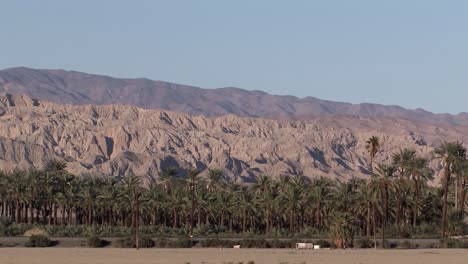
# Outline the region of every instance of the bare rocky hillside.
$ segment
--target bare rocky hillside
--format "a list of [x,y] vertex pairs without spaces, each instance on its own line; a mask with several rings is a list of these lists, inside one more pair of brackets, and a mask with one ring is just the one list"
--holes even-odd
[[[61,105],[32,99],[21,95],[0,94],[0,167],[7,170],[19,167],[41,167],[48,158],[59,158],[67,161],[71,172],[80,174],[120,176],[130,174],[154,177],[164,166],[194,166],[202,170],[210,167],[224,169],[229,177],[249,181],[253,175],[265,173],[270,175],[289,174],[302,174],[312,177],[322,175],[337,178],[348,178],[354,176],[366,176],[368,167],[365,140],[373,134],[382,138],[383,149],[377,156],[377,162],[388,162],[392,153],[404,147],[414,148],[424,156],[430,157],[434,147],[445,140],[458,140],[468,143],[468,128],[463,126],[431,125],[402,119],[340,116],[328,116],[315,118],[307,121],[288,121],[253,118],[243,118],[232,115],[209,118],[159,110],[151,110],[128,106]],[[436,168],[437,162],[433,160],[432,165]]]
[[[354,104],[328,101],[311,97],[299,98],[292,96],[278,96],[259,91],[250,91],[237,88],[203,89],[196,87],[146,79],[122,79],[105,76],[88,74],[74,71],[54,70],[39,70],[21,67],[0,70],[0,91],[12,94],[22,94],[42,100],[59,103],[105,105],[115,104],[136,106],[151,109],[155,108],[195,115],[201,115],[212,117],[230,114],[247,117],[260,117],[289,120],[311,120],[318,116],[333,115],[361,116],[366,117],[383,117],[402,118],[432,124],[468,125],[468,113],[462,113],[457,115],[443,114],[435,114],[421,109],[411,110],[396,106],[389,106],[374,104]],[[317,89],[321,87],[310,87]]]

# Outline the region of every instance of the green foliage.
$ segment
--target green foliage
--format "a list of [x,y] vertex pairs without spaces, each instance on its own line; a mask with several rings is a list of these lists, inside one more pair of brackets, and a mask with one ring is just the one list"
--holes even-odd
[[106,246],[109,245],[109,241],[101,239],[98,237],[96,236],[92,236],[87,239],[87,246],[93,248],[101,248]]
[[[134,221],[138,211],[139,233],[144,237],[172,238],[205,237],[216,240],[200,243],[209,246],[227,246],[231,244],[221,241],[225,237],[239,238],[244,247],[291,247],[289,242],[265,240],[266,238],[313,239],[332,239],[321,247],[351,247],[354,235],[382,237],[382,225],[386,226],[386,238],[433,238],[445,231],[444,236],[468,234],[468,227],[463,221],[463,212],[453,210],[453,179],[466,177],[467,173],[461,170],[466,162],[466,154],[458,142],[437,150],[437,158],[454,164],[449,171],[446,165],[444,173],[453,173],[452,181],[447,182],[450,195],[446,198],[444,194],[445,189],[427,186],[434,173],[428,168],[428,160],[417,156],[418,152],[406,148],[392,156],[392,164],[372,164],[368,169],[376,173],[370,180],[352,179],[345,181],[336,181],[323,177],[286,176],[274,177],[264,175],[254,178],[256,182],[250,185],[241,185],[229,181],[221,170],[209,169],[206,177],[198,177],[199,170],[187,169],[188,178],[175,176],[184,169],[178,168],[163,168],[161,178],[154,177],[150,185],[145,185],[140,177],[130,176],[119,179],[99,177],[78,177],[67,173],[65,162],[54,160],[48,162],[43,170],[16,170],[6,173],[0,171],[0,200],[7,218],[0,219],[0,235],[7,236],[23,235],[25,231],[34,228],[45,230],[49,236],[70,237],[131,237]],[[381,147],[378,138],[374,136],[367,142],[369,158],[373,158]],[[161,246],[186,247],[187,243],[183,239],[177,242],[173,240],[161,241]],[[445,203],[449,208],[445,226],[441,229],[442,208]],[[367,247],[368,241],[354,241],[356,247]],[[455,145],[456,155],[445,153]],[[371,208],[375,208],[374,213],[368,216]],[[461,191],[459,199],[466,199]],[[36,215],[31,217],[33,211]]]
[[468,233],[468,226],[463,220],[464,216],[464,212],[460,210],[459,210],[451,209],[453,210],[449,210],[447,220],[448,223],[447,230],[451,236],[459,236]]
[[47,236],[41,235],[32,235],[25,244],[25,247],[47,247],[51,246],[51,242],[49,238]]
[[417,245],[413,245],[410,241],[406,240],[401,242],[400,242],[397,247],[397,248],[402,249],[411,249],[419,247]]
[[367,238],[361,238],[354,241],[354,247],[357,248],[373,248],[374,246],[374,242]]
[[185,238],[180,238],[175,240],[171,239],[159,238],[161,239],[157,239],[156,242],[155,246],[158,248],[191,248],[192,246],[192,240]]
[[468,240],[464,239],[453,239],[450,238],[446,239],[441,239],[439,245],[440,248],[468,248]]
[[[133,237],[124,237],[124,238],[117,239],[113,245],[114,247],[123,248],[135,248],[136,246],[135,241]],[[143,237],[140,236],[138,242],[139,240],[139,247],[142,248],[150,248],[155,247],[155,241],[148,237],[143,236]]]
[[337,248],[346,248],[351,246],[354,236],[356,219],[349,213],[345,213],[339,212],[341,213],[335,213],[332,217],[332,223],[330,229],[330,237]]

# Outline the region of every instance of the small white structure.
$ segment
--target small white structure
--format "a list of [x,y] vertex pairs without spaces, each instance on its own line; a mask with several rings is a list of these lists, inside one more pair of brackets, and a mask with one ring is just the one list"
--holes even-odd
[[234,245],[233,248],[236,249],[240,249],[241,247],[241,245]]
[[314,249],[314,244],[312,243],[296,243],[296,248],[297,250],[302,249]]
[[316,249],[320,249],[320,245],[314,245],[314,247],[312,248]]

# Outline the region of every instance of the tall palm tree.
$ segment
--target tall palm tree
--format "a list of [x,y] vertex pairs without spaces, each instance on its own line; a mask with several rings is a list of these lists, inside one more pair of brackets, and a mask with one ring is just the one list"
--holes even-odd
[[324,227],[324,219],[326,216],[327,208],[330,204],[333,198],[334,193],[333,190],[334,185],[332,181],[327,178],[321,177],[313,180],[311,186],[311,197],[313,201],[315,209],[315,219],[317,228],[321,229],[320,228]]
[[195,199],[195,186],[196,188],[195,181],[196,177],[200,174],[200,171],[198,169],[194,168],[190,168],[186,170],[187,175],[190,180],[190,185],[189,185],[191,193],[191,204],[190,223],[190,236],[192,239],[193,235],[194,221]]
[[381,146],[380,143],[379,137],[376,136],[372,136],[366,141],[366,145],[365,146],[367,151],[368,151],[370,159],[369,169],[371,176],[373,173],[373,162],[376,155],[379,151]]
[[268,176],[263,174],[264,175],[257,176],[256,178],[256,182],[253,184],[252,189],[256,194],[259,194],[269,190],[273,187],[271,177]]
[[126,195],[130,205],[132,218],[132,225],[134,229],[134,242],[136,249],[139,249],[139,236],[140,210],[140,205],[142,194],[141,186],[141,182],[140,178],[134,175],[129,175],[124,180],[124,186],[126,191]]
[[242,192],[242,190],[236,193],[235,200],[238,205],[238,209],[240,212],[241,216],[241,220],[242,232],[246,233],[247,224],[247,220],[250,216],[255,210],[252,194],[251,193],[246,191],[244,188]]
[[413,211],[413,226],[416,226],[419,208],[419,202],[420,194],[422,186],[426,184],[426,182],[433,179],[433,171],[429,167],[429,162],[426,158],[414,157],[411,161],[406,168],[409,178],[413,183],[414,189],[415,205]]
[[459,204],[457,208],[462,212],[465,212],[464,208],[465,208],[466,199],[466,195],[468,191],[468,161],[465,160],[461,165],[460,163],[459,169],[457,174],[458,186],[457,190],[458,204]]
[[164,167],[160,173],[160,180],[166,191],[167,193],[172,186],[172,184],[175,176],[176,177],[178,173],[177,170],[177,168],[173,167]]
[[398,168],[398,170],[400,177],[408,176],[407,172],[410,168],[412,165],[413,160],[418,156],[416,156],[416,152],[414,149],[404,148],[405,149],[400,149],[399,152],[393,154],[392,157],[392,165]]
[[395,167],[389,166],[384,165],[380,164],[377,170],[377,174],[374,176],[378,178],[378,183],[380,187],[380,190],[382,193],[384,208],[382,226],[382,247],[385,248],[385,229],[387,224],[390,192],[394,190],[394,183],[392,179],[393,175],[395,171]]
[[214,192],[224,187],[223,177],[224,173],[223,170],[219,169],[210,169],[209,167],[208,171],[207,178],[207,190],[211,192]]
[[44,165],[44,171],[49,172],[55,172],[57,173],[66,171],[67,165],[68,164],[64,161],[63,161],[56,159],[50,159],[52,160],[48,160]]
[[368,181],[369,194],[370,202],[372,209],[372,223],[374,239],[374,247],[377,248],[377,242],[376,238],[377,230],[376,228],[377,224],[377,211],[382,199],[381,185],[379,180],[377,176],[372,176],[370,181]]
[[441,232],[442,237],[446,236],[447,207],[447,198],[449,190],[449,186],[451,179],[453,173],[456,166],[461,162],[466,159],[466,150],[461,142],[444,142],[439,146],[435,149],[434,153],[436,158],[441,160],[443,173],[443,178],[442,182],[444,186],[443,188],[444,190],[442,215]]

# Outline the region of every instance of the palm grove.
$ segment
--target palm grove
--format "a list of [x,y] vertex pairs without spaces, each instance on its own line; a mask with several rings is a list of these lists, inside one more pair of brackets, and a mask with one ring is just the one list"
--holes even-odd
[[432,156],[440,162],[441,175],[440,186],[433,187],[427,186],[436,173],[428,167],[429,159],[417,156],[415,149],[403,149],[393,154],[391,164],[375,164],[374,159],[381,148],[378,137],[373,136],[366,143],[369,155],[369,170],[372,176],[367,179],[354,178],[346,182],[341,182],[322,177],[310,178],[302,176],[259,176],[254,184],[248,185],[237,184],[224,177],[223,171],[210,168],[205,176],[190,168],[185,175],[178,175],[178,168],[169,167],[162,169],[158,179],[143,185],[139,177],[130,176],[119,179],[108,177],[76,177],[67,172],[65,163],[55,160],[49,161],[42,170],[17,170],[1,173],[0,178],[1,217],[22,225],[114,227],[130,231],[138,226],[140,231],[148,228],[157,232],[181,236],[203,236],[212,233],[223,233],[227,235],[304,236],[330,235],[337,246],[346,247],[353,237],[385,238],[385,236],[435,236],[438,232],[442,237],[464,234],[466,226],[463,222],[465,210],[468,174],[468,163],[466,157],[466,150],[460,142],[445,142],[436,148]]

